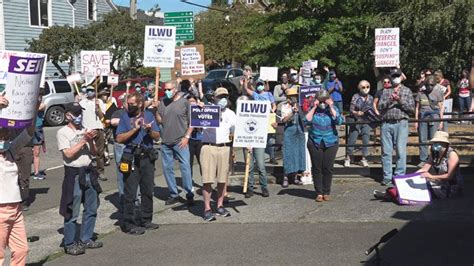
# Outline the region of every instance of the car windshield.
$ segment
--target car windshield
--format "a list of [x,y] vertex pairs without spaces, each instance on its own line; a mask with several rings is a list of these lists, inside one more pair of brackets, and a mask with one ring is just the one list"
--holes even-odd
[[226,76],[227,70],[216,70],[214,71],[210,71],[206,77],[206,79],[224,79]]

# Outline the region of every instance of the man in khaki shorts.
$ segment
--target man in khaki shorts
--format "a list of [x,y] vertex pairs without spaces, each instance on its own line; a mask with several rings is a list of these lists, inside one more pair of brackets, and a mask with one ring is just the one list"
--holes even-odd
[[218,195],[216,215],[224,217],[230,216],[230,212],[223,207],[225,193],[229,172],[229,162],[231,141],[229,136],[233,133],[235,126],[236,116],[234,112],[228,108],[228,93],[227,89],[221,87],[216,90],[214,95],[213,102],[221,107],[221,113],[220,124],[218,128],[204,128],[203,133],[202,146],[200,158],[202,168],[203,186],[204,210],[203,218],[207,221],[212,221],[216,219],[210,204],[212,189],[212,184],[217,180]]

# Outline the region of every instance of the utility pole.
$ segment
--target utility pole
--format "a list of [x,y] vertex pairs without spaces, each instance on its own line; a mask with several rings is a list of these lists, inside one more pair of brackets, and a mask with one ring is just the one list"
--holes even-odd
[[130,17],[135,20],[137,19],[137,0],[130,0]]

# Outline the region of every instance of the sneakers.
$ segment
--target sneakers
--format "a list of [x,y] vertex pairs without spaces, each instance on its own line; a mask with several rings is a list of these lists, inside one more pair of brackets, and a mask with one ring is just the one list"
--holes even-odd
[[207,210],[209,211],[205,211],[204,214],[203,219],[206,221],[210,222],[216,220],[216,218],[212,212],[211,210]]
[[149,222],[145,224],[144,223],[143,228],[145,228],[145,230],[155,230],[159,228],[159,225],[151,222]]
[[262,197],[269,197],[269,193],[267,188],[262,188]]
[[217,210],[217,214],[222,217],[227,217],[231,216],[231,213],[223,207],[219,207]]
[[65,252],[66,254],[75,256],[85,254],[86,247],[77,243],[72,243],[74,244],[65,247]]
[[94,241],[91,239],[85,242],[80,242],[80,245],[84,246],[86,250],[87,249],[96,249],[101,248],[103,247],[103,243],[99,241]]
[[289,185],[288,179],[289,178],[285,177],[282,183],[282,187],[285,188],[287,188]]
[[39,173],[35,174],[32,176],[33,181],[34,180],[44,180],[45,178],[45,176],[43,174]]
[[380,190],[374,190],[373,192],[374,198],[381,200],[385,200],[386,198],[386,192],[378,191]]
[[143,227],[136,226],[138,227],[134,227],[130,229],[125,233],[127,233],[131,235],[140,235],[144,234],[146,229]]
[[385,179],[381,181],[381,185],[384,186],[392,186],[393,185],[391,180],[387,180]]
[[188,197],[187,200],[187,206],[190,207],[195,205],[193,197]]
[[250,198],[254,196],[254,194],[253,190],[248,190],[245,194],[245,198]]
[[170,197],[166,200],[165,205],[173,205],[180,202],[180,197]]
[[350,167],[351,165],[350,159],[345,159],[344,162],[344,167]]
[[369,166],[367,159],[363,158],[360,162],[362,166],[368,168],[366,167],[370,167]]

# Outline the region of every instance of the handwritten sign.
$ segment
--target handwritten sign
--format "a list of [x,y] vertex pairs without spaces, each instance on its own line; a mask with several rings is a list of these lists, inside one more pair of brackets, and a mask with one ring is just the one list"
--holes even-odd
[[400,36],[400,32],[399,28],[380,28],[375,30],[375,67],[395,67],[399,64],[400,60],[399,49],[400,44],[399,40]]
[[221,110],[219,106],[211,105],[207,105],[201,108],[200,106],[192,105],[190,109],[190,115],[191,127],[201,128],[204,127],[215,128],[219,127],[220,123],[220,116]]
[[259,78],[265,81],[278,81],[278,67],[260,67],[260,74]]
[[404,205],[421,204],[425,204],[431,202],[431,195],[429,191],[426,178],[421,177],[421,173],[415,173],[406,175],[396,176],[394,178],[395,185],[397,189],[399,198],[399,203]]
[[176,35],[176,27],[172,26],[145,26],[145,33],[144,56],[143,63],[145,67],[150,67],[173,68],[174,66],[175,57]]
[[100,76],[108,75],[110,72],[110,55],[109,51],[81,51],[81,71],[86,77],[90,77],[94,78]]
[[22,57],[11,55],[8,70],[5,92],[5,97],[10,100],[8,107],[0,111],[0,127],[25,128],[31,124],[35,114],[36,110],[40,85],[42,73],[44,68],[45,58],[43,57]]
[[[16,51],[12,51],[4,50],[5,51],[0,51],[0,91],[3,91],[7,82],[7,78],[8,68],[10,60],[10,58],[12,55],[31,58],[44,58],[46,63],[47,61],[47,55],[45,54],[36,53],[32,53]],[[46,68],[43,68],[40,85],[42,86],[45,82]]]
[[204,60],[203,59],[200,54],[196,47],[184,47],[186,48],[181,48],[181,75],[184,76],[193,76],[203,74],[205,73],[205,68],[203,63],[200,63]]
[[271,105],[269,101],[237,101],[237,122],[235,128],[234,143],[234,147],[242,147],[265,148],[267,144],[267,140],[269,120]]

